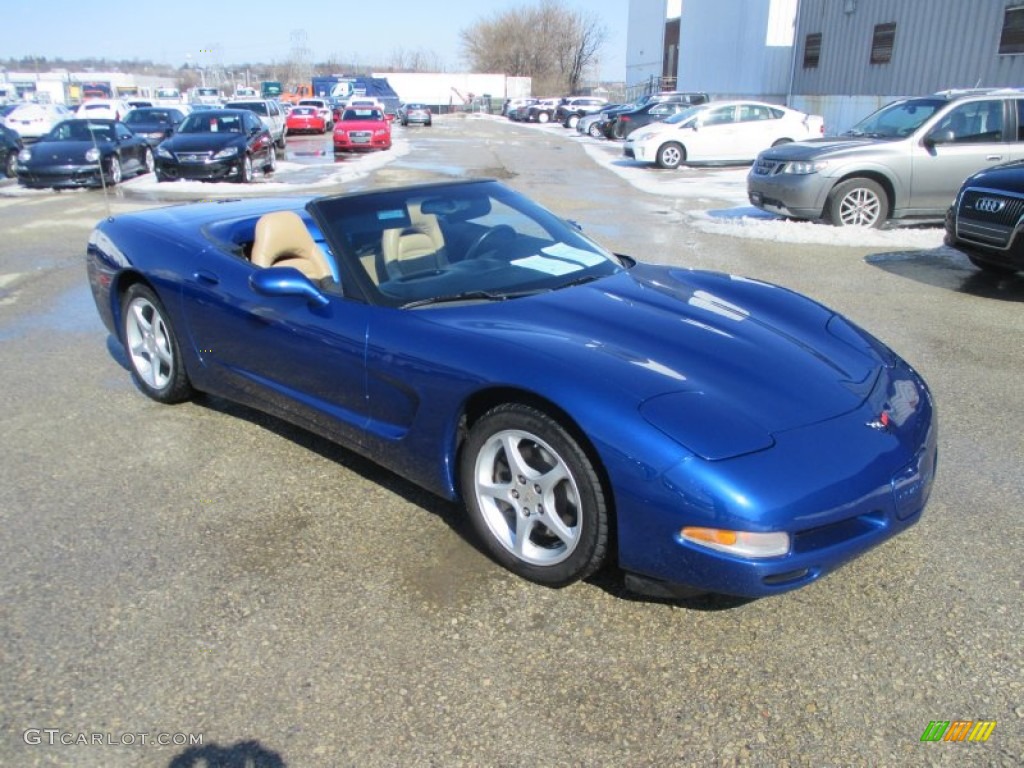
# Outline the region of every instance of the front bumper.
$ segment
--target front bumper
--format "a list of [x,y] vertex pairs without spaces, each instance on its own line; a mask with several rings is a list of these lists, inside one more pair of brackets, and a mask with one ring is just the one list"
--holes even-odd
[[230,179],[238,175],[241,161],[241,157],[237,156],[231,159],[189,163],[169,160],[161,158],[157,160],[156,167],[157,173],[164,178],[174,180],[178,179],[212,181]]
[[[776,443],[772,448],[733,459],[709,462],[690,456],[641,489],[617,496],[620,568],[647,584],[662,585],[666,594],[716,593],[754,598],[777,594],[808,585],[918,522],[932,489],[937,461],[937,423],[928,387],[908,368],[902,365],[884,373],[871,397],[857,410],[818,424],[774,435]],[[680,531],[684,525],[759,532],[787,532],[791,538],[789,552],[777,557],[747,558],[705,547],[682,538]],[[879,414],[890,410],[895,414],[885,427],[879,426]]]
[[341,138],[335,135],[333,142],[335,152],[346,151],[366,151],[378,149],[381,150],[391,148],[391,137],[370,138],[366,140],[353,139],[349,137]]
[[74,188],[97,187],[102,186],[99,164],[83,165],[35,166],[28,168],[20,165],[17,170],[18,181],[21,185],[31,188]]
[[755,174],[752,169],[747,178],[748,198],[752,205],[766,211],[785,216],[802,219],[815,220],[822,217],[827,197],[833,186],[833,180],[818,173],[804,174],[788,174],[780,173],[770,176]]

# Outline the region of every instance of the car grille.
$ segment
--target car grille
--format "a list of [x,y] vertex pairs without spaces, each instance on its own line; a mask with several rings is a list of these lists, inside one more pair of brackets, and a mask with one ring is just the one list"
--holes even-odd
[[752,170],[754,175],[765,176],[777,175],[783,168],[786,162],[778,160],[774,160],[766,158],[758,158],[755,162]]
[[372,136],[372,132],[368,131],[349,131],[349,139],[354,143],[368,143]]
[[956,236],[962,240],[1004,249],[1009,247],[1016,229],[1024,216],[1024,197],[1000,191],[981,188],[969,188],[961,195],[956,212]]
[[201,163],[206,161],[209,157],[209,153],[180,153],[176,156],[180,162],[193,163]]

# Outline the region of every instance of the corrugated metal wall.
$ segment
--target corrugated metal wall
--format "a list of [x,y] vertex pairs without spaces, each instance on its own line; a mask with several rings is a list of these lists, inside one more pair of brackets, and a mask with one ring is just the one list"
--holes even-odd
[[[796,39],[793,93],[804,95],[860,95],[893,98],[953,88],[1024,85],[1024,55],[1000,56],[997,51],[1006,7],[1021,7],[1021,0],[801,0]],[[891,61],[882,65],[869,63],[875,24],[896,22],[895,39]],[[808,33],[822,33],[820,62],[817,68],[803,68],[804,42]]]
[[651,79],[661,77],[663,63],[666,16],[667,11],[666,0],[630,0],[627,31],[626,82],[627,86],[645,82]]
[[791,63],[792,17],[796,7],[796,0],[685,0],[682,5],[678,81],[680,90],[706,91],[720,97],[751,96],[773,100],[784,99],[790,81]]

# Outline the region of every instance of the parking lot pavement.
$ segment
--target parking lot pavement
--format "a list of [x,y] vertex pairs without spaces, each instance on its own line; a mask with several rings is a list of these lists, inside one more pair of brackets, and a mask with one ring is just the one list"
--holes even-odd
[[[481,555],[458,509],[310,434],[214,397],[168,408],[138,394],[92,307],[81,258],[92,222],[111,213],[167,202],[126,191],[106,203],[98,192],[0,198],[0,431],[5,457],[0,464],[0,558],[2,765],[102,766],[628,766],[1019,765],[1024,763],[1024,673],[1021,666],[1021,529],[1024,410],[1016,403],[1024,360],[1024,279],[987,280],[955,254],[941,248],[764,241],[705,231],[692,223],[701,201],[645,193],[590,157],[580,143],[488,119],[452,118],[410,138],[410,152],[352,184],[389,184],[457,176],[494,176],[538,199],[617,251],[664,263],[724,270],[790,286],[836,308],[886,341],[918,368],[932,386],[941,420],[939,475],[929,507],[919,525],[827,578],[793,594],[752,602],[705,598],[670,604],[630,597],[612,572],[559,591],[520,581]],[[995,721],[984,743],[921,741],[932,722]]]

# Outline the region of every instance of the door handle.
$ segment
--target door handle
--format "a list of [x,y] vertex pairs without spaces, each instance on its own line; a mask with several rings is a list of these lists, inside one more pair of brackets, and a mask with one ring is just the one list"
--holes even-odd
[[204,270],[199,270],[192,275],[194,279],[200,282],[212,285],[217,285],[219,282],[219,277],[214,273]]
[[1003,159],[1002,156],[998,155],[990,155],[986,157],[987,162],[988,161],[1000,161]]

